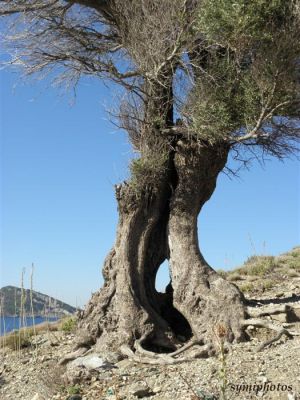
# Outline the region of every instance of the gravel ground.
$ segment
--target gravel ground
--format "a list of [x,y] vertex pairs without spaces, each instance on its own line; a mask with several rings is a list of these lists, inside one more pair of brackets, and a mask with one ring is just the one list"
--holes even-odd
[[[150,400],[205,400],[222,399],[221,395],[222,387],[226,386],[226,399],[253,399],[260,398],[273,400],[300,400],[300,335],[288,340],[285,336],[260,352],[256,351],[259,343],[267,338],[270,332],[250,328],[251,341],[232,345],[226,355],[226,375],[227,385],[222,375],[222,363],[219,356],[171,366],[152,366],[134,363],[128,360],[123,360],[114,364],[112,368],[99,368],[86,372],[88,381],[76,383],[76,378],[72,385],[63,379],[66,368],[58,365],[59,360],[72,349],[74,336],[59,331],[40,334],[35,339],[35,346],[15,352],[7,348],[0,349],[0,400],[7,400],[103,400],[113,400],[146,398]],[[271,289],[258,296],[264,302],[274,303],[279,302],[300,306],[300,279],[296,278],[287,282],[282,282]],[[288,325],[295,331],[300,331],[300,322],[295,322]]]

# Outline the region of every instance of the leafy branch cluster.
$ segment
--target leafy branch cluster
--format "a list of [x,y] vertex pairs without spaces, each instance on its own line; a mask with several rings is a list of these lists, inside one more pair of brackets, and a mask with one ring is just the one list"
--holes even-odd
[[275,156],[281,157],[296,150],[291,141],[299,139],[299,121],[300,109],[299,86],[299,61],[300,47],[298,38],[300,33],[299,10],[295,1],[287,2],[280,0],[250,2],[226,0],[205,0],[200,10],[196,28],[203,36],[203,47],[205,68],[201,68],[200,77],[195,83],[183,112],[191,122],[192,128],[200,137],[211,143],[223,139],[230,141],[234,145],[242,143],[249,146],[259,146]]
[[141,180],[142,170],[155,176],[157,164],[156,153],[162,148],[169,152],[176,147],[176,141],[183,136],[209,146],[221,141],[241,154],[246,149],[257,153],[261,151],[281,158],[297,151],[297,143],[300,138],[299,69],[300,41],[300,11],[299,0],[260,0],[254,1],[232,0],[139,0],[0,0],[0,13],[7,28],[1,39],[4,44],[4,51],[11,55],[7,64],[22,67],[26,74],[44,76],[50,73],[56,83],[71,86],[77,83],[82,75],[88,75],[107,80],[120,87],[122,98],[118,114],[118,124],[127,131],[134,147],[141,155],[143,168],[137,168],[134,160],[132,167],[135,177]]

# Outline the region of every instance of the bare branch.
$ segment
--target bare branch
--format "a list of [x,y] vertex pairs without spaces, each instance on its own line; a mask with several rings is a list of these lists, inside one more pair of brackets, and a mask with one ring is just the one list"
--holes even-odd
[[54,5],[58,4],[61,0],[50,0],[46,2],[41,0],[29,3],[24,1],[19,1],[1,0],[0,7],[0,16],[10,15],[12,14],[28,12],[28,13],[36,11],[44,10],[45,9],[50,8]]

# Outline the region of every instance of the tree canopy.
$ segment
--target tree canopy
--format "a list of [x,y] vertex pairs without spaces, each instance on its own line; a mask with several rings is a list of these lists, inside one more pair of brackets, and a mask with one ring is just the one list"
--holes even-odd
[[[237,287],[217,274],[206,261],[199,249],[197,219],[200,210],[213,194],[219,173],[224,170],[231,150],[242,160],[247,160],[249,150],[256,157],[267,154],[281,158],[297,153],[300,136],[299,106],[300,0],[127,0],[0,0],[0,13],[8,27],[3,41],[11,55],[10,64],[23,68],[27,74],[52,74],[58,83],[75,84],[83,74],[109,80],[120,87],[122,92],[118,115],[120,126],[126,129],[134,147],[141,155],[131,163],[131,180],[116,186],[116,194],[120,216],[115,244],[107,256],[103,266],[104,287],[94,294],[80,318],[80,332],[75,354],[66,357],[66,361],[86,352],[94,344],[101,353],[112,349],[138,362],[142,356],[149,363],[174,363],[211,354],[218,348],[220,341],[246,340],[245,328],[251,324],[277,331],[277,336],[264,345],[272,343],[284,334],[292,336],[289,331],[251,316],[257,316],[247,308],[245,298]],[[168,259],[171,279],[164,294],[155,290],[155,279],[159,266]],[[188,359],[176,357],[196,345],[199,351]],[[155,356],[162,349],[169,354]]]
[[209,143],[224,140],[234,149],[261,150],[281,158],[296,151],[299,138],[299,100],[300,8],[298,0],[258,0],[254,1],[232,0],[142,0],[138,1],[106,0],[0,0],[0,15],[5,16],[6,32],[2,39],[11,56],[9,63],[23,68],[27,74],[45,74],[55,71],[57,83],[76,84],[81,75],[90,75],[111,80],[120,85],[127,92],[120,105],[120,125],[127,130],[134,146],[143,154],[161,140],[154,137],[150,126],[169,137],[178,133]]

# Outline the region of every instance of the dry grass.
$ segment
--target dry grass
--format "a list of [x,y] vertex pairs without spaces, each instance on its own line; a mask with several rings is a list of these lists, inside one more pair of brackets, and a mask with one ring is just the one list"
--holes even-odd
[[33,328],[34,327],[29,327],[21,328],[20,330],[16,330],[6,335],[0,337],[0,347],[7,347],[13,350],[19,350],[17,349],[31,346],[31,340],[35,335],[43,333],[50,332],[59,331],[61,322],[57,321],[52,323],[46,322],[37,325]]
[[[277,273],[287,275],[291,277],[297,277],[300,273],[300,247],[295,247],[289,252],[287,252],[276,257],[272,256],[262,255],[261,256],[257,255],[252,256],[247,259],[243,266],[231,271],[220,271],[221,276],[225,277],[230,281],[239,281],[244,279],[257,278],[263,278],[272,277],[272,281]],[[250,288],[245,284],[244,290],[248,292]]]
[[257,286],[252,283],[248,282],[249,283],[246,283],[240,286],[240,290],[244,293],[252,292],[255,291],[256,287]]

